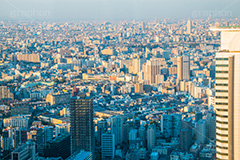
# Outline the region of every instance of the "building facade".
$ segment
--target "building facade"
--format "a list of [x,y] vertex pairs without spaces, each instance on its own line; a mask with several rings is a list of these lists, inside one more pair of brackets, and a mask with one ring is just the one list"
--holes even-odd
[[70,120],[71,126],[70,130],[71,134],[71,152],[73,153],[82,150],[93,152],[94,150],[94,135],[93,116],[93,108],[92,99],[89,97],[84,96],[86,95],[79,95],[71,98],[70,103]]
[[212,28],[213,31],[221,31],[221,51],[216,53],[216,83],[215,87],[216,91],[215,98],[216,120],[216,159],[222,159],[235,160],[240,159],[240,124],[240,98],[239,100],[240,90],[239,88],[240,84],[240,53],[240,27],[219,27],[217,28]]

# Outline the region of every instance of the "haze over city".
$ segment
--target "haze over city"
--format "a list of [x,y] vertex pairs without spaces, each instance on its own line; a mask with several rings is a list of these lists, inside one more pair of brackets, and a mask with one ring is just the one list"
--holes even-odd
[[[207,18],[211,13],[213,18],[234,18],[239,17],[240,12],[239,8],[240,4],[240,0],[180,0],[111,0],[40,0],[20,0],[2,0],[0,7],[0,19],[7,20],[56,20],[67,21],[71,20],[98,21],[136,20],[147,20],[171,18],[176,19],[187,19],[189,18],[198,19]],[[33,14],[33,16],[26,15],[26,14]],[[32,13],[33,12],[40,12],[38,13]]]

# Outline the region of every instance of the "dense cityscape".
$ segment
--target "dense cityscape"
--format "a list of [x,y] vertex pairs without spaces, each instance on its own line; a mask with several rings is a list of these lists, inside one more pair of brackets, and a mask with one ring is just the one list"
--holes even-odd
[[142,21],[92,22],[78,22],[0,21],[0,113],[1,159],[24,160],[157,160],[203,160],[222,159],[237,160],[240,156],[240,140],[239,119],[240,115],[238,94],[239,90],[234,87],[240,85],[238,78],[240,73],[238,62],[240,58],[238,54],[240,50],[240,19],[218,19],[210,17],[206,19],[190,19],[176,20],[170,19]]

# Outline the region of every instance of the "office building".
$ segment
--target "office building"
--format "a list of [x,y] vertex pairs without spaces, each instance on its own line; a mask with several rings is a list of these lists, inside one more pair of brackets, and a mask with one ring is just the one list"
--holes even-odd
[[11,140],[9,134],[9,130],[5,129],[2,131],[1,142],[1,147],[3,151],[9,151],[10,150],[10,146]]
[[54,92],[49,93],[46,98],[46,102],[48,102],[52,105],[62,104],[67,103],[69,103],[70,96],[71,94],[67,92],[63,92],[57,91],[59,92],[52,91]]
[[53,132],[54,128],[51,126],[45,126],[44,129],[44,141],[45,143],[51,141],[53,138]]
[[37,152],[41,155],[43,154],[44,142],[44,132],[43,128],[37,128],[36,135],[36,143],[37,147],[35,148],[37,148]]
[[207,113],[206,119],[207,127],[207,135],[208,139],[213,140],[217,139],[216,138],[216,113],[212,112],[208,112],[210,113]]
[[239,88],[240,84],[240,48],[240,27],[220,27],[216,28],[212,28],[213,31],[221,31],[221,51],[216,53],[216,87],[215,85],[216,92],[215,96],[216,120],[216,159],[222,159],[235,160],[240,159],[240,117],[240,98],[239,100],[240,90]]
[[93,106],[92,101],[93,101],[91,97],[87,97],[85,94],[81,94],[71,98],[70,103],[70,120],[71,126],[70,130],[71,134],[71,152],[73,153],[78,151],[83,150],[91,152],[94,152],[94,136],[93,115]]
[[122,142],[122,121],[120,116],[115,116],[111,117],[111,133],[114,134],[115,138],[115,145],[123,143]]
[[20,61],[25,62],[40,63],[40,55],[38,54],[18,54],[17,56],[17,60]]
[[192,119],[187,117],[185,117],[184,119],[183,117],[182,124],[182,128],[180,134],[180,149],[185,152],[189,150],[189,149],[192,144]]
[[107,132],[108,126],[107,121],[103,120],[102,121],[98,121],[97,124],[97,140],[100,144],[101,142],[101,140],[102,134]]
[[187,34],[191,34],[192,30],[192,22],[193,21],[189,20],[187,22]]
[[148,126],[147,133],[147,146],[148,150],[150,150],[155,146],[156,140],[156,128],[155,124],[151,124]]
[[4,118],[3,123],[5,128],[6,127],[19,127],[21,128],[28,127],[28,118],[22,117],[12,117],[8,118]]
[[70,123],[66,123],[62,124],[56,124],[55,127],[55,137],[56,137],[62,134],[70,133]]
[[103,135],[102,133],[101,143],[102,155],[102,159],[110,159],[108,160],[112,159],[113,160],[115,155],[115,139],[114,134],[108,133],[104,133]]
[[44,148],[44,157],[60,157],[64,159],[68,158],[71,154],[71,147],[70,134],[66,133],[68,134],[63,134],[57,137],[52,140],[47,142]]
[[179,137],[181,128],[181,123],[182,115],[180,114],[164,114],[162,115],[161,116],[161,131],[163,135],[167,138],[168,137]]
[[196,131],[195,129],[196,136],[196,140],[203,144],[205,144],[207,140],[207,131],[206,120],[199,120],[196,124]]
[[152,60],[148,60],[143,66],[144,78],[145,83],[148,84],[154,84],[158,82],[160,80],[156,79],[160,76],[156,76],[161,74],[161,68],[160,70],[161,64],[160,66],[160,61],[156,59],[150,59]]
[[30,141],[27,142],[13,151],[11,153],[11,159],[14,160],[37,160],[37,156],[36,152],[35,143]]
[[202,119],[202,112],[196,112],[195,115],[195,122],[197,122]]
[[177,58],[177,77],[178,81],[187,80],[191,79],[190,78],[190,60],[189,56],[180,56],[178,57]]
[[142,70],[142,66],[145,61],[144,59],[140,58],[137,58],[133,59],[133,63],[132,61],[133,65],[133,74],[140,74],[138,73]]

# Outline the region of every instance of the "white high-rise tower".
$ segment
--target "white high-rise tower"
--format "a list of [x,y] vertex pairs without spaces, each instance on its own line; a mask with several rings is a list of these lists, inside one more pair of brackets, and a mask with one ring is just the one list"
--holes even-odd
[[193,21],[189,20],[187,22],[187,34],[191,34],[192,28],[192,22]]
[[216,115],[216,158],[223,160],[236,160],[240,159],[240,62],[240,27],[217,27],[210,30],[221,32],[221,50],[216,53],[216,97],[215,101]]

